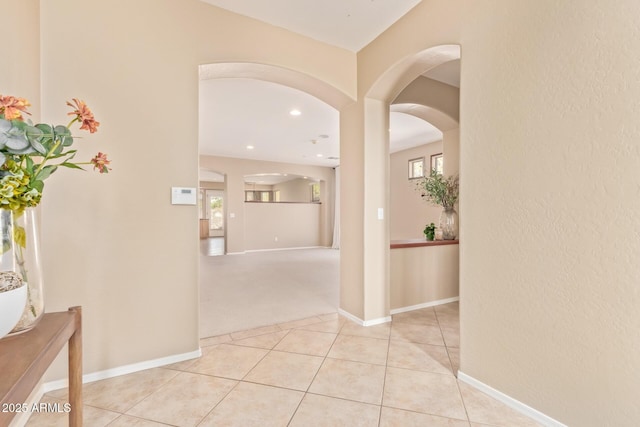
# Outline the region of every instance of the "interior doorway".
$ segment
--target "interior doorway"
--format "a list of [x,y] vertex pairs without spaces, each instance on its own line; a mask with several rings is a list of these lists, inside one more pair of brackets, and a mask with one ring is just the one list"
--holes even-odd
[[216,174],[216,181],[207,181],[205,176],[201,181],[201,186],[199,192],[199,197],[200,203],[199,210],[201,253],[206,256],[216,256],[225,255],[226,251],[226,237],[225,201],[224,176]]

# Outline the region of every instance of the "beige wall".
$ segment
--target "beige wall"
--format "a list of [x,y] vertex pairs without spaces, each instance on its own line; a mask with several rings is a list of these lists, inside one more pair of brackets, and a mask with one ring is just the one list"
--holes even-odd
[[2,25],[2,33],[12,41],[4,42],[2,66],[0,66],[0,95],[11,95],[27,99],[33,105],[29,108],[32,120],[37,121],[40,115],[40,52],[39,39],[40,33],[39,0],[24,0],[19,2],[10,0],[0,0],[0,11],[4,17]]
[[437,226],[442,208],[438,206],[433,206],[422,199],[421,195],[416,189],[416,180],[408,180],[408,160],[423,157],[428,169],[430,162],[430,156],[442,152],[442,141],[437,141],[432,143],[397,152],[390,155],[390,206],[389,215],[391,240],[425,238],[423,231],[426,225],[432,222]]
[[311,189],[311,185],[313,182],[307,179],[300,178],[274,185],[273,188],[274,191],[280,191],[280,201],[287,202],[311,202],[312,194]]
[[461,264],[462,331],[461,338],[463,371],[571,426],[631,426],[640,424],[640,361],[640,319],[638,286],[640,275],[640,197],[639,102],[640,97],[638,20],[640,3],[630,0],[615,2],[552,1],[520,2],[491,0],[467,5],[462,41],[461,172],[464,176],[461,200],[464,216]]
[[[98,150],[109,153],[114,170],[107,176],[60,171],[48,180],[43,203],[43,241],[47,311],[63,310],[72,305],[83,305],[85,320],[85,373],[89,373],[198,350],[198,215],[196,206],[171,206],[170,186],[198,186],[197,118],[198,65],[219,61],[260,62],[304,73],[330,84],[351,97],[355,92],[355,54],[191,0],[86,2],[79,0],[53,0],[40,3],[41,75],[29,81],[42,83],[42,117],[51,121],[66,121],[65,101],[73,97],[84,99],[102,124],[98,133],[82,140],[77,158],[89,158]],[[31,37],[15,54],[28,66],[39,56]],[[39,18],[36,12],[23,16],[20,11],[4,21],[15,21],[16,27],[31,28]],[[7,86],[17,90],[25,86],[22,76],[11,76]],[[59,365],[47,378],[62,378],[64,369]],[[140,21],[152,12],[154,18]],[[228,192],[235,183],[229,181]]]
[[[640,348],[637,282],[640,275],[639,258],[640,203],[635,195],[640,185],[637,113],[640,90],[635,53],[640,47],[636,33],[640,4],[629,0],[616,4],[579,2],[487,0],[479,2],[423,1],[397,25],[359,53],[359,93],[364,96],[384,72],[413,53],[440,44],[460,41],[462,48],[460,135],[461,208],[464,212],[460,245],[461,319],[461,371],[569,426],[637,425],[640,419],[636,396],[640,395],[640,371],[637,355]],[[364,233],[375,232],[375,228],[365,228]]]
[[[372,93],[379,100],[393,99],[399,87],[380,85],[391,74],[401,76],[411,55],[437,45],[461,43],[463,52],[460,113],[461,203],[465,218],[461,231],[461,371],[570,426],[633,426],[640,420],[639,307],[640,212],[638,163],[640,81],[636,54],[640,49],[637,27],[640,4],[634,0],[616,2],[483,0],[475,2],[456,0],[425,0],[356,56],[335,48],[190,0],[88,2],[80,0],[48,0],[40,3],[40,75],[35,71],[38,55],[34,29],[36,1],[1,2],[4,17],[27,41],[10,50],[12,62],[25,66],[24,75],[2,70],[2,85],[29,97],[38,96],[37,81],[41,82],[42,119],[63,122],[67,112],[64,101],[72,97],[84,98],[102,123],[99,133],[82,141],[78,157],[89,157],[99,148],[112,156],[114,171],[107,176],[59,172],[48,181],[43,204],[43,238],[47,310],[52,311],[83,304],[85,319],[85,372],[91,372],[198,349],[197,257],[197,208],[169,205],[169,186],[197,186],[197,65],[219,61],[268,63],[309,74],[360,100],[341,109],[342,236],[341,308],[366,318],[388,311],[389,256],[387,219],[375,220],[377,207],[387,208],[388,156],[384,157],[384,127],[365,122],[382,118],[383,104],[365,112],[365,94]],[[227,182],[227,189],[241,189],[243,183]],[[383,175],[369,181],[373,170]]]
[[397,310],[438,301],[459,297],[459,248],[457,244],[447,245],[428,246],[409,248],[400,248],[392,249],[390,258],[391,272],[391,287],[390,292],[391,310]]
[[217,182],[201,181],[199,182],[200,188],[206,189],[223,190],[224,190],[224,182]]
[[[226,205],[227,219],[226,223],[227,253],[240,253],[253,248],[252,237],[247,234],[249,229],[254,229],[260,225],[250,222],[246,212],[247,206],[252,204],[244,202],[245,176],[263,173],[286,173],[291,175],[304,176],[320,180],[329,184],[322,187],[319,211],[320,218],[318,223],[319,244],[304,246],[331,246],[333,230],[333,221],[334,195],[332,190],[334,183],[335,171],[331,168],[325,167],[261,161],[224,157],[202,155],[200,159],[200,167],[209,170],[224,174],[226,178]],[[273,242],[271,248],[288,247]],[[253,183],[248,188],[253,190]],[[266,186],[270,191],[273,186]],[[270,236],[272,240],[276,236]]]
[[246,239],[245,244],[246,250],[264,250],[303,247],[314,247],[321,246],[320,223],[321,205],[308,203],[247,203],[245,207],[245,231]]
[[398,96],[393,99],[393,104],[416,104],[429,106],[439,111],[455,121],[459,121],[459,88],[434,80],[419,75],[418,77],[406,86]]

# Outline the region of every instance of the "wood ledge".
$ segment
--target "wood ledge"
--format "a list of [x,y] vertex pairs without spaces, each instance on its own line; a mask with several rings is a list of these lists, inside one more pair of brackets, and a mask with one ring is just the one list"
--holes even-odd
[[406,248],[423,247],[434,246],[451,245],[455,245],[459,244],[459,240],[448,240],[428,241],[421,239],[407,239],[403,240],[391,240],[390,248],[393,249]]

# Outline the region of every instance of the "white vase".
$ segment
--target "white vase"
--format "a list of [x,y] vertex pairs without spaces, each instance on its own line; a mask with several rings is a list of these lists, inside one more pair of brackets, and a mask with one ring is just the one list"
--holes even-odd
[[0,338],[1,338],[8,334],[16,325],[20,319],[26,306],[27,296],[27,286],[25,285],[18,288],[0,293]]

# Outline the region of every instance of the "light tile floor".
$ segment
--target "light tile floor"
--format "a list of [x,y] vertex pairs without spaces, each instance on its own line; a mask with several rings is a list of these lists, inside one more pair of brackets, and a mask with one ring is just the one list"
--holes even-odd
[[[454,303],[395,315],[391,323],[364,328],[335,314],[320,316],[201,340],[203,355],[198,359],[91,383],[84,386],[84,415],[86,427],[161,426],[282,426],[299,427],[320,426],[425,427],[538,426],[534,422],[455,378],[459,363],[458,303]],[[66,426],[67,414],[42,413],[33,415],[27,426]],[[46,394],[42,402],[53,403],[66,401],[66,390]]]

